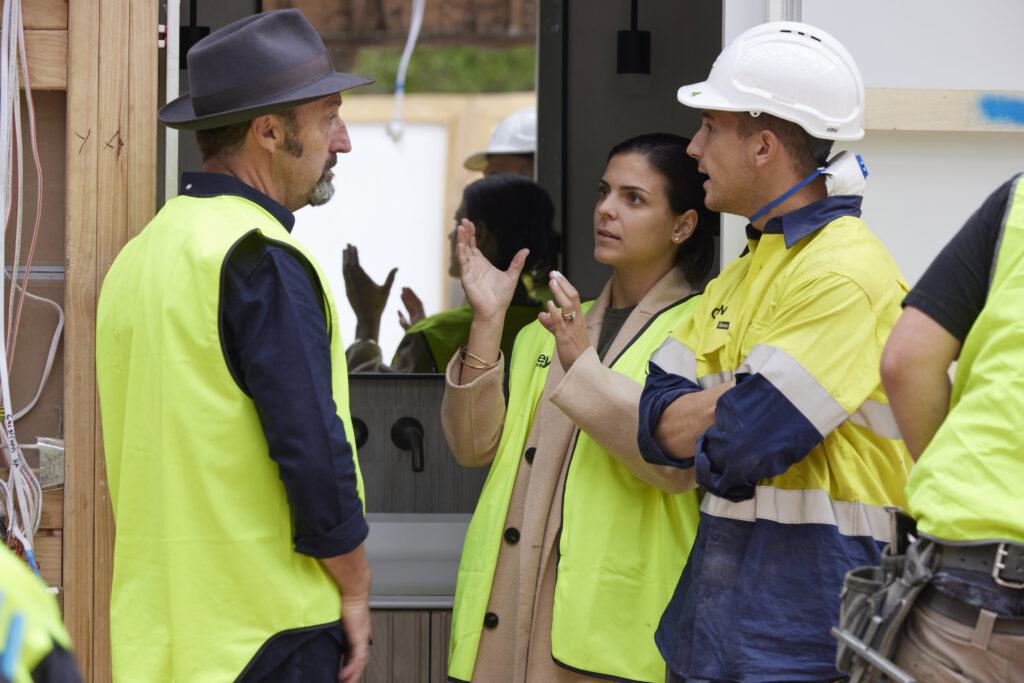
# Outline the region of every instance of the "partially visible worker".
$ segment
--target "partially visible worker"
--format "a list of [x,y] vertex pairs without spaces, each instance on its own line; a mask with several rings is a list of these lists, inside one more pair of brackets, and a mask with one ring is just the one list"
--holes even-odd
[[[498,174],[514,174],[533,180],[537,135],[537,116],[535,107],[529,107],[513,113],[501,121],[493,131],[486,148],[472,154],[465,159],[464,166],[467,170],[480,171],[486,176]],[[399,294],[407,313],[399,311],[400,323],[406,331],[427,317],[421,300],[412,288],[404,286]],[[345,252],[343,269],[347,269],[350,274],[365,285],[364,289],[384,293],[381,311],[387,298],[386,289],[389,293],[397,268],[391,270],[383,285],[377,285],[362,273],[357,273],[352,266],[358,268],[358,252],[351,245]],[[430,372],[437,371],[418,366],[408,366],[409,358],[404,361],[395,360],[390,367],[396,371],[409,372]],[[379,366],[384,368],[370,358],[370,363],[363,363],[367,359],[365,347],[357,347],[356,358],[358,364],[364,365],[362,371]],[[367,310],[363,302],[353,302],[357,315]],[[357,340],[368,340],[372,338],[357,332]],[[545,286],[538,282],[545,294],[544,299],[550,298]]]
[[102,286],[97,313],[97,372],[107,470],[116,527],[110,619],[113,675],[117,681],[341,681],[355,683],[366,665],[369,647],[369,571],[362,544],[368,533],[348,407],[347,371],[335,304],[327,280],[313,256],[290,234],[297,208],[326,203],[333,194],[331,166],[352,147],[340,114],[341,92],[373,81],[335,71],[320,37],[298,10],[281,10],[246,17],[205,37],[188,53],[190,93],[161,108],[160,120],[171,127],[194,130],[203,158],[203,173],[184,173],[180,192],[117,256]]
[[[457,227],[463,219],[474,223],[478,248],[494,266],[504,271],[519,250],[525,248],[530,250],[506,315],[500,347],[507,357],[517,334],[522,327],[536,320],[550,294],[547,285],[550,271],[557,266],[562,238],[554,228],[554,207],[549,195],[541,186],[517,174],[495,174],[478,179],[464,188],[462,201],[455,213],[455,224],[450,233],[450,277],[460,278],[460,267],[456,253]],[[356,316],[356,341],[345,351],[351,372],[395,372],[438,373],[445,368],[455,352],[467,342],[473,315],[469,304],[412,320],[398,346],[389,365],[384,365],[378,343],[381,317],[388,297],[395,269],[380,286],[373,282],[359,264],[357,247],[350,245],[343,252],[343,272],[348,299]],[[532,297],[541,282],[540,289],[548,295],[542,300]]]
[[534,164],[537,142],[537,115],[535,107],[529,107],[515,112],[499,122],[492,134],[487,147],[468,156],[464,162],[464,167],[470,170],[483,172],[485,176],[498,173],[513,173],[534,179]]
[[[1024,681],[1024,409],[1024,175],[1018,175],[994,191],[938,256],[904,301],[904,311],[888,339],[882,359],[882,378],[908,449],[917,460],[907,487],[909,511],[917,523],[918,547],[937,546],[938,560],[934,576],[918,598],[904,628],[892,661],[918,680]],[[958,356],[955,380],[951,383],[947,369]]]
[[682,104],[701,109],[703,123],[687,149],[710,179],[705,182],[707,208],[748,217],[748,252],[731,262],[707,287],[692,315],[679,325],[652,358],[641,402],[638,437],[642,454],[651,463],[676,466],[693,473],[704,494],[696,542],[657,630],[656,641],[670,669],[669,681],[827,681],[839,678],[830,628],[838,622],[840,588],[847,569],[877,561],[889,535],[885,506],[904,502],[903,490],[910,464],[881,384],[878,368],[884,341],[896,320],[907,286],[889,254],[860,218],[861,196],[829,195],[822,172],[834,140],[861,139],[864,89],[852,55],[833,37],[813,25],[776,21],[746,30],[718,56],[706,81],[678,89]]
[[697,498],[691,473],[643,462],[634,437],[638,403],[649,356],[673,327],[690,313],[712,265],[717,215],[705,209],[697,163],[686,155],[688,139],[662,132],[632,137],[613,147],[598,182],[593,216],[594,260],[612,266],[612,276],[596,301],[583,304],[567,278],[553,271],[550,287],[557,301],[517,335],[507,373],[500,344],[506,313],[527,255],[521,250],[502,272],[481,251],[468,220],[458,228],[457,252],[461,279],[474,315],[468,340],[448,365],[441,420],[452,453],[461,465],[491,468],[466,535],[457,579],[448,663],[449,681],[575,683],[606,680],[663,683],[666,668],[652,640],[656,621],[672,591],[697,529]]
[[78,683],[82,680],[71,651],[71,641],[63,623],[57,601],[45,590],[45,584],[30,570],[28,566],[6,547],[0,547],[0,681],[7,683]]

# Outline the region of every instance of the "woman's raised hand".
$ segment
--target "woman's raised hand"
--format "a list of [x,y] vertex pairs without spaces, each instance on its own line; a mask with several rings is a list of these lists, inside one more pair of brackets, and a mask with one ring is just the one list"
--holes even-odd
[[473,312],[474,319],[481,321],[502,320],[515,292],[524,263],[529,250],[524,248],[517,252],[507,270],[502,271],[495,267],[476,246],[475,227],[469,220],[463,219],[457,230],[457,254],[461,275],[461,282]]
[[586,322],[581,309],[579,294],[566,278],[557,271],[551,271],[549,286],[556,300],[547,302],[548,312],[538,314],[538,318],[543,326],[555,336],[558,356],[563,369],[567,371],[583,352],[591,346],[587,332]]

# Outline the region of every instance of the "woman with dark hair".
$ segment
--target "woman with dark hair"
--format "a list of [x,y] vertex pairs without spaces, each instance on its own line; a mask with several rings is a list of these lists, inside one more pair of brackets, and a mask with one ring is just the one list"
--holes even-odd
[[[498,269],[507,268],[515,254],[523,249],[530,250],[505,315],[501,347],[507,354],[519,329],[536,319],[550,295],[546,288],[548,273],[556,266],[560,247],[560,236],[553,228],[554,207],[546,191],[531,180],[515,174],[493,174],[473,182],[464,188],[462,201],[455,215],[456,227],[464,218],[474,224],[476,241],[481,254]],[[389,366],[381,365],[381,353],[376,343],[380,319],[393,279],[393,270],[382,287],[373,284],[358,265],[358,252],[350,245],[343,254],[343,272],[349,299],[357,318],[356,342],[346,350],[350,371],[440,372],[455,352],[467,342],[472,314],[469,304],[423,318],[419,298],[408,287],[402,291],[402,299],[410,314],[408,322],[402,319],[406,331]],[[450,276],[457,278],[461,275],[456,254],[456,231],[454,227],[449,236],[451,241]]]
[[698,164],[686,154],[687,138],[661,133],[634,137],[614,147],[599,182],[594,217],[595,260],[613,266],[612,276],[597,300],[581,306],[577,291],[556,271],[549,285],[560,309],[553,304],[517,336],[507,374],[507,406],[501,337],[504,315],[527,255],[521,250],[504,273],[492,265],[481,251],[468,221],[459,226],[457,252],[463,286],[474,315],[468,340],[448,365],[442,419],[449,445],[461,465],[492,467],[465,539],[455,598],[448,674],[456,681],[664,681],[665,665],[653,642],[654,630],[695,537],[698,511],[692,471],[644,463],[636,443],[639,399],[649,357],[694,306],[697,286],[706,280],[713,262],[716,215],[706,211]]

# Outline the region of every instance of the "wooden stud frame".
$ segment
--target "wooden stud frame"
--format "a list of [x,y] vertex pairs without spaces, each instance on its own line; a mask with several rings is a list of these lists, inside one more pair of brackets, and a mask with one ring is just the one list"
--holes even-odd
[[66,315],[65,412],[66,476],[64,574],[65,618],[85,680],[103,683],[111,679],[109,656],[109,601],[114,530],[105,475],[95,376],[95,312],[101,281],[119,249],[154,215],[156,192],[157,31],[159,3],[122,0],[74,0],[68,4],[68,40],[66,189]]

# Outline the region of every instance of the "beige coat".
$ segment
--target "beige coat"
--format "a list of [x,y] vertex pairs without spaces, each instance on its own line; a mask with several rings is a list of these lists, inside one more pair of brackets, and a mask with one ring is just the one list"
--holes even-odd
[[[555,353],[525,448],[536,448],[531,466],[525,459],[518,469],[505,526],[520,531],[518,543],[502,542],[487,610],[498,615],[497,627],[483,629],[473,676],[473,682],[556,683],[602,680],[580,675],[556,665],[551,655],[551,629],[554,589],[558,555],[556,544],[561,523],[561,500],[576,429],[582,428],[635,476],[667,492],[682,492],[694,487],[692,471],[652,465],[641,459],[636,440],[641,383],[603,366],[594,349],[610,297],[610,282],[585,316],[591,346],[565,373]],[[505,412],[501,365],[462,387],[453,382],[462,368],[457,355],[447,367],[447,384],[442,406],[442,422],[449,444],[459,463],[465,466],[488,466],[493,459],[500,439]],[[606,353],[606,361],[613,360],[656,312],[687,295],[691,289],[679,270],[675,267],[653,287],[630,314]],[[596,628],[616,628],[612,614],[607,623],[587,625]]]

